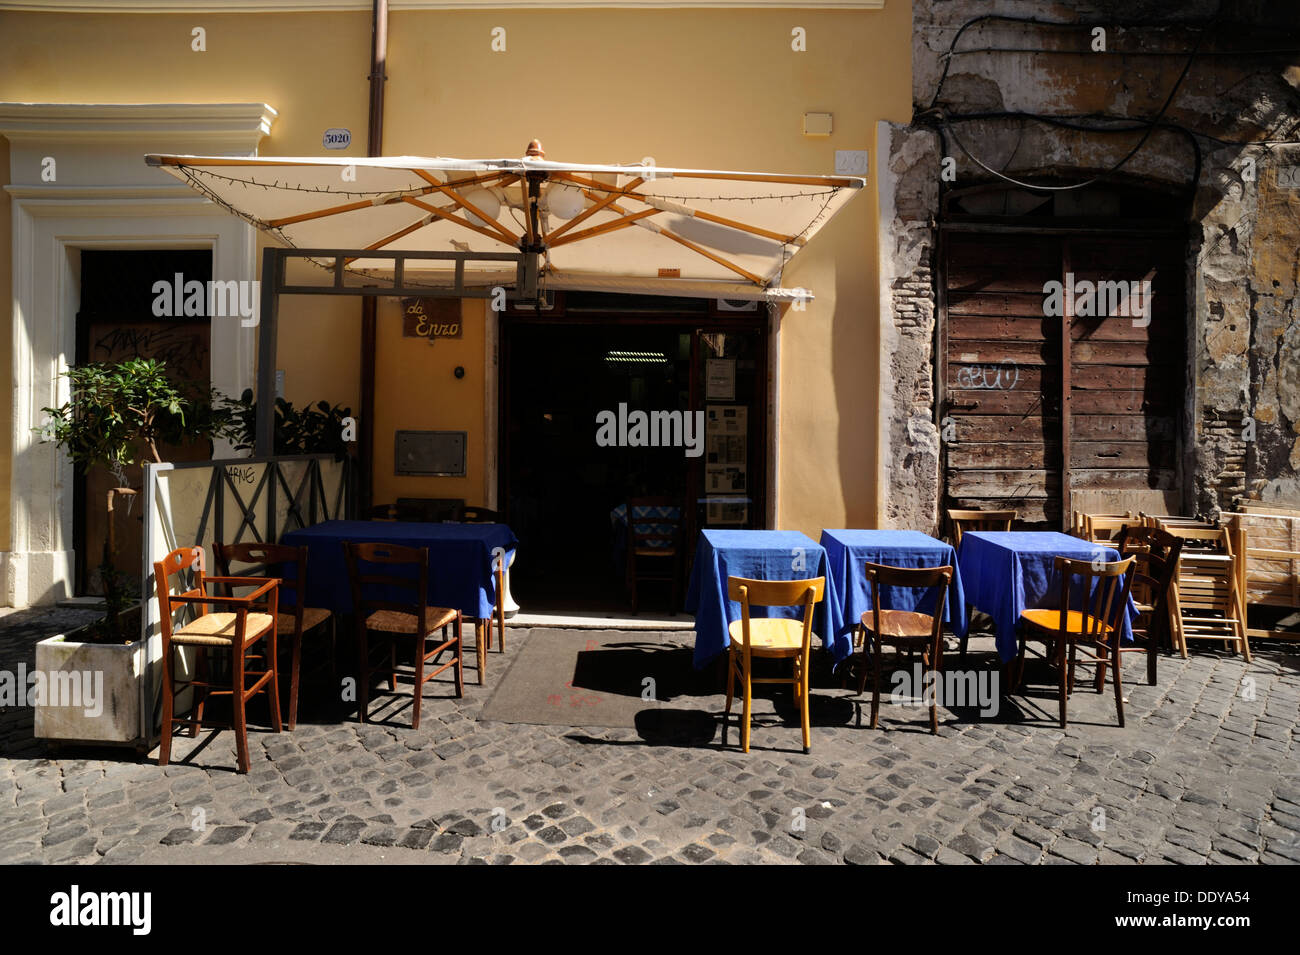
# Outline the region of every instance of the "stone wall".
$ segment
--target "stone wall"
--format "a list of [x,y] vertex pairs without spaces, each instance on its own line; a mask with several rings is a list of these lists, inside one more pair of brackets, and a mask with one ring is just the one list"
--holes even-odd
[[882,123],[878,133],[881,233],[882,409],[886,424],[881,458],[884,462],[884,516],[887,526],[935,531],[938,526],[940,436],[934,421],[933,353],[936,315],[936,292],[933,268],[935,211],[938,202],[940,153],[936,136],[927,130]]
[[[883,337],[882,386],[892,400],[886,467],[886,518],[896,526],[932,527],[941,496],[933,405],[934,219],[939,214],[939,137],[956,162],[957,188],[999,180],[972,159],[1014,178],[1077,180],[1101,175],[1120,185],[1179,191],[1188,198],[1187,302],[1188,382],[1181,442],[1184,505],[1189,511],[1214,516],[1239,494],[1300,505],[1300,150],[1293,142],[1300,127],[1300,56],[1280,51],[1300,49],[1300,6],[1290,0],[1223,0],[1220,18],[1205,29],[1220,0],[1043,3],[1018,0],[913,0],[914,114],[911,126],[882,128],[880,139],[883,315],[893,317]],[[1094,51],[1096,26],[1104,30],[1105,51]],[[1141,148],[1111,173],[1144,134]],[[994,15],[1048,22],[982,19]]]

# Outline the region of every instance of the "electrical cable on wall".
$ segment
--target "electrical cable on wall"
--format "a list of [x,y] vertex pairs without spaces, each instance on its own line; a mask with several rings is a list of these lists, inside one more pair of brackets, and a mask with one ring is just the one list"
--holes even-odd
[[[969,159],[990,174],[1020,188],[1048,192],[1065,192],[1085,188],[1111,177],[1128,163],[1145,145],[1154,131],[1161,125],[1165,114],[1170,107],[1196,59],[1209,28],[1218,18],[1218,14],[1204,24],[1198,34],[1196,42],[1172,88],[1155,116],[1135,127],[1132,131],[1144,130],[1142,137],[1121,159],[1104,172],[1078,183],[1056,186],[1028,183],[1010,176],[992,167],[973,153],[953,129],[943,110],[933,105],[923,115],[935,115],[956,144]],[[936,90],[935,98],[936,102],[940,90]],[[963,29],[977,21],[970,21]],[[943,74],[946,78],[947,64]],[[941,76],[940,89],[944,80]]]

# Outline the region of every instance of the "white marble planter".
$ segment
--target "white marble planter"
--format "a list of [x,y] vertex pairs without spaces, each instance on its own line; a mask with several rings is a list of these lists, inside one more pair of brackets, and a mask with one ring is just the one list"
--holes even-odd
[[[144,746],[152,734],[143,711],[147,688],[155,682],[147,680],[144,645],[140,639],[127,644],[82,643],[83,630],[41,640],[36,646],[36,682],[29,683],[34,709],[34,735],[41,739],[71,743],[111,743]],[[161,653],[161,636],[154,636],[151,658],[156,661]],[[148,709],[151,718],[153,709],[151,700]]]

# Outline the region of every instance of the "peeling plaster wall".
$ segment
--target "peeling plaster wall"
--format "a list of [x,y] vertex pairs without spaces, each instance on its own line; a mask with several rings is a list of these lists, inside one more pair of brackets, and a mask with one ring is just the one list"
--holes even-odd
[[[987,165],[1013,178],[1055,176],[1071,182],[1108,171],[1136,144],[1143,132],[1099,133],[1013,116],[958,117],[1010,111],[1093,125],[1148,122],[1158,115],[1196,43],[1201,23],[1221,8],[1219,0],[1046,3],[1017,0],[913,0],[913,125],[881,130],[882,166],[888,142],[888,177],[881,175],[881,263],[892,324],[882,340],[882,371],[894,404],[882,457],[888,520],[898,526],[933,527],[942,492],[937,476],[939,445],[933,423],[934,231],[930,221],[939,214],[939,131],[957,163],[957,188],[997,181],[959,148],[951,133]],[[1182,487],[1186,509],[1209,516],[1230,508],[1237,494],[1300,505],[1300,147],[1251,145],[1260,140],[1295,140],[1300,126],[1300,55],[1234,52],[1300,48],[1300,5],[1291,0],[1223,0],[1221,19],[1210,29],[1159,126],[1115,177],[1117,183],[1180,191],[1188,197],[1187,305],[1188,385],[1182,434]],[[964,23],[992,14],[1059,22],[1064,26],[986,20],[967,27],[950,58],[949,47]],[[1105,26],[1107,53],[1091,51],[1093,24]]]
[[936,134],[890,123],[880,123],[877,153],[882,159],[877,183],[881,193],[881,314],[890,318],[882,323],[882,363],[880,379],[887,386],[882,400],[885,497],[883,519],[886,527],[938,530],[940,436],[934,422],[933,346],[936,316],[936,299],[932,263],[934,251],[933,216],[938,204],[940,151]]

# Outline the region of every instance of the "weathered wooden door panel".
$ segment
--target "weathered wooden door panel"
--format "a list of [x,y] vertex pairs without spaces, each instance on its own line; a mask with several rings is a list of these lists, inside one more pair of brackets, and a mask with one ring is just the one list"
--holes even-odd
[[[1024,524],[1062,527],[1068,520],[1071,489],[1093,491],[1177,488],[1177,435],[1183,392],[1182,249],[1177,241],[1090,236],[948,232],[945,244],[945,308],[942,334],[944,455],[948,507],[1016,508]],[[1061,310],[1048,308],[1048,283],[1060,283]]]

